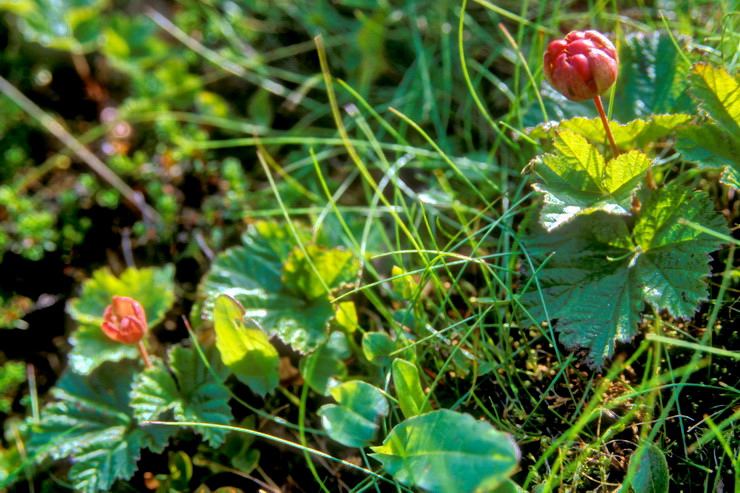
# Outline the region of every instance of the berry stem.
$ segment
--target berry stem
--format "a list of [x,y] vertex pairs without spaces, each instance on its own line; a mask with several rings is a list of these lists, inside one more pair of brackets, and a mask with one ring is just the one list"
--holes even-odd
[[148,352],[144,346],[142,341],[137,342],[137,346],[141,355],[146,368],[148,369],[152,367]]
[[619,154],[619,152],[615,142],[610,128],[608,122],[602,103],[600,96],[598,94],[593,98],[598,111],[607,136],[613,153],[613,157],[616,158]]

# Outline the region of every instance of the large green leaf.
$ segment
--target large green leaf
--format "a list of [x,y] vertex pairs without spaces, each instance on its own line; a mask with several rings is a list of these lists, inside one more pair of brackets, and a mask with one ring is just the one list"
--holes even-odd
[[[673,40],[667,33],[657,31],[650,33],[640,33],[628,36],[620,51],[620,70],[615,89],[615,100],[612,110],[613,117],[620,122],[628,122],[637,118],[656,114],[679,113],[694,114],[694,104],[685,89],[687,75],[690,67],[679,52]],[[679,46],[686,45],[683,40],[679,38]]]
[[313,267],[300,250],[293,246],[292,235],[288,227],[275,224],[262,222],[255,225],[243,236],[243,245],[230,249],[219,255],[204,280],[201,290],[204,300],[201,311],[202,316],[210,317],[214,298],[220,294],[227,294],[238,300],[246,308],[245,320],[253,319],[270,334],[275,334],[298,351],[311,352],[328,338],[328,324],[335,314],[327,288],[331,291],[356,276],[357,262],[343,249],[327,249],[308,245],[306,249],[313,263]]
[[[724,234],[728,231],[721,216],[714,211],[711,200],[703,193],[674,187],[644,194],[642,208],[631,235],[625,219],[601,213],[580,217],[554,232],[533,231],[526,242],[529,254],[540,261],[549,258],[523,299],[537,319],[556,319],[561,342],[568,347],[589,349],[589,364],[599,368],[612,355],[615,341],[628,342],[636,333],[640,310],[645,300],[659,310],[666,309],[675,317],[691,317],[708,292],[704,278],[710,273],[708,254],[719,246],[719,242],[711,236],[684,224],[680,220],[694,221]],[[544,297],[544,306],[540,301],[540,294]]]
[[[155,420],[164,417],[171,411],[176,421],[191,421],[230,425],[233,419],[228,402],[231,395],[222,382],[228,372],[222,364],[216,351],[211,346],[206,352],[211,369],[221,380],[216,380],[203,361],[197,349],[175,346],[169,353],[169,371],[161,361],[139,374],[135,380],[131,394],[131,405],[138,420]],[[227,432],[219,429],[198,427],[195,432],[200,433],[213,447],[222,443]]]
[[79,324],[78,328],[73,332],[70,338],[72,349],[69,355],[69,361],[73,370],[82,374],[87,374],[105,361],[117,361],[128,358],[133,359],[140,357],[135,345],[126,345],[112,340],[105,336],[100,328],[105,307],[110,304],[113,296],[126,296],[136,299],[144,309],[150,330],[161,321],[174,302],[174,266],[169,264],[162,268],[126,269],[118,278],[105,268],[94,271],[91,278],[83,282],[81,297],[73,299],[67,304],[67,311]]
[[723,67],[715,67],[707,63],[698,63],[692,66],[690,79],[691,83],[691,91],[700,102],[700,106],[707,111],[709,115],[720,123],[724,129],[731,134],[736,142],[740,140],[740,81],[731,75]]
[[226,295],[221,295],[216,300],[214,310],[214,326],[216,333],[216,346],[219,351],[223,362],[241,381],[247,385],[256,393],[263,396],[276,388],[279,382],[279,357],[277,351],[270,342],[266,334],[260,328],[248,328],[244,321],[244,308],[234,299]]
[[[618,148],[625,150],[637,148],[642,149],[648,144],[673,133],[677,127],[689,121],[692,117],[686,114],[671,114],[667,115],[651,115],[622,124],[610,120],[609,125]],[[577,117],[567,120],[547,122],[527,130],[530,137],[542,139],[552,137],[558,132],[565,130],[570,130],[582,136],[593,143],[607,143],[604,127],[600,118],[589,118]]]
[[349,447],[362,447],[370,444],[379,429],[377,421],[380,417],[388,415],[389,410],[388,401],[379,389],[363,381],[349,381],[330,389],[331,394],[339,405],[330,404],[322,406],[319,410],[323,426],[331,438]]
[[556,153],[538,156],[527,166],[541,178],[543,182],[532,185],[536,190],[544,194],[545,205],[542,210],[540,221],[545,228],[550,231],[570,221],[578,215],[602,211],[614,214],[629,215],[633,193],[638,189],[645,174],[651,163],[647,156],[638,151],[633,151],[620,155],[615,159],[607,163],[594,147],[579,135],[569,130],[565,130],[556,134],[554,141]]
[[134,474],[141,449],[146,447],[156,452],[162,451],[173,431],[164,427],[140,427],[134,419],[129,403],[129,393],[136,371],[133,365],[106,362],[87,377],[68,370],[51,392],[56,401],[43,408],[40,422],[32,429],[31,446],[35,448],[50,446],[49,453],[55,458],[72,457],[73,464],[68,477],[76,490],[85,492],[108,491],[116,479],[128,479]]
[[[641,446],[638,450],[634,452],[630,459],[629,466],[629,472],[633,474],[631,486],[631,491],[638,493],[668,493],[669,489],[669,471],[667,462],[663,452],[658,446],[651,444]],[[642,456],[636,461],[638,454]]]
[[489,491],[505,481],[516,469],[520,456],[518,447],[509,435],[496,430],[488,423],[476,420],[472,416],[447,410],[438,410],[406,420],[393,428],[381,446],[373,447],[373,457],[382,462],[384,468],[402,483],[419,487],[431,492],[454,493]]

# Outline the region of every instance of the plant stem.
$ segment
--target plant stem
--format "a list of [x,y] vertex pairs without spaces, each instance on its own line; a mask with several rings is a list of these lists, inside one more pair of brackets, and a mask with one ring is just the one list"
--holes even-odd
[[600,96],[598,94],[593,98],[598,111],[607,136],[613,153],[613,157],[616,158],[619,154],[619,152],[615,142],[610,128],[608,122],[602,103]]
[[148,352],[144,346],[142,341],[137,342],[137,346],[144,362],[146,368],[148,369],[152,367]]

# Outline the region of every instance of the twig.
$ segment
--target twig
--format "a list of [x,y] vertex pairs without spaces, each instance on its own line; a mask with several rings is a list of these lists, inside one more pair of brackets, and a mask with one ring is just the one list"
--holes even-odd
[[613,154],[614,159],[619,155],[619,151],[617,147],[612,133],[602,104],[601,98],[598,94],[594,97],[594,101],[601,119],[603,125],[611,147]]

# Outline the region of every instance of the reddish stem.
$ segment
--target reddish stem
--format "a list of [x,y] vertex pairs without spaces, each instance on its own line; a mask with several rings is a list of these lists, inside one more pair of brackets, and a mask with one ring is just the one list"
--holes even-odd
[[594,98],[594,101],[600,116],[602,123],[604,127],[613,153],[613,157],[616,158],[619,154],[619,152],[615,142],[610,128],[608,122],[602,103],[600,96],[596,95]]
[[137,346],[144,362],[146,368],[148,369],[152,367],[148,352],[144,346],[142,341],[137,342]]

